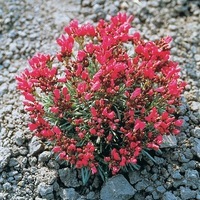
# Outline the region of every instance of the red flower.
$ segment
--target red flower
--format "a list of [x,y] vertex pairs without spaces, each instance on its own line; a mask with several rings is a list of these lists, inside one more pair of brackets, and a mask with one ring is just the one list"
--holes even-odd
[[182,125],[184,121],[181,119],[177,120],[174,122],[175,127],[176,126],[180,126],[178,127],[182,126]]
[[26,100],[33,102],[35,101],[35,97],[31,94],[27,92],[23,92],[23,94]]
[[59,89],[55,89],[53,92],[55,99],[58,100],[60,99],[60,93]]
[[120,161],[121,159],[119,155],[119,154],[115,148],[111,151],[111,155],[115,161]]
[[134,129],[136,132],[137,130],[144,131],[142,130],[146,127],[146,123],[141,121],[140,119],[136,119]]
[[141,88],[136,88],[132,94],[131,95],[130,99],[132,100],[139,96],[141,93]]
[[56,146],[51,150],[55,153],[58,153],[62,151],[61,147],[57,146]]
[[92,91],[96,91],[100,89],[101,86],[100,81],[98,81],[94,83],[91,88]]

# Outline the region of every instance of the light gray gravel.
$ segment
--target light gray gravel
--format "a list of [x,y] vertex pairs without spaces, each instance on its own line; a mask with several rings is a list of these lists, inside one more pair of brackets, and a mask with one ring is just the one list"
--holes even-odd
[[[70,0],[66,1],[60,0],[45,1],[33,0],[24,0],[6,1],[0,0],[0,200],[34,200],[53,199],[58,200],[62,199],[77,200],[86,199],[91,200],[100,199],[132,199],[136,200],[146,199],[179,200],[200,199],[200,185],[199,181],[200,161],[200,61],[200,2],[196,0],[154,0],[150,1],[142,0],[140,6],[128,0]],[[131,172],[127,176],[119,175],[110,179],[104,185],[98,176],[91,177],[86,188],[81,187],[81,177],[79,172],[70,170],[66,164],[57,160],[52,154],[47,145],[31,134],[27,127],[29,117],[23,109],[22,103],[23,99],[16,90],[15,76],[28,66],[26,61],[37,52],[51,53],[58,51],[54,41],[62,33],[63,27],[69,23],[71,19],[77,18],[81,23],[88,21],[95,23],[101,18],[108,19],[119,11],[123,11],[135,15],[134,29],[140,31],[144,38],[153,40],[168,35],[172,36],[174,40],[172,44],[172,55],[175,61],[179,62],[181,69],[181,76],[188,84],[183,96],[179,114],[185,121],[180,134],[176,137],[168,137],[163,145],[163,154],[152,155],[158,164],[155,164],[149,160],[143,162],[140,170]]]

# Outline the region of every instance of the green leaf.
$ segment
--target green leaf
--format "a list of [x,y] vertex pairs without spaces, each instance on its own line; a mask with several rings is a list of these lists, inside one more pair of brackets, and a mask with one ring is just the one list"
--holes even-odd
[[145,150],[142,150],[142,154],[151,160],[152,160],[156,165],[157,163],[153,157]]
[[90,169],[89,171],[87,167],[83,167],[82,169],[81,167],[81,173],[83,185],[86,185],[90,177],[91,173]]

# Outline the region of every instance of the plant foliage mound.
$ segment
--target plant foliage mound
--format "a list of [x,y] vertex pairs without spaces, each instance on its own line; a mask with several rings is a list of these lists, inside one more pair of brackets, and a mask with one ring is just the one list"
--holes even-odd
[[186,84],[179,79],[179,69],[176,63],[170,59],[170,49],[169,44],[172,38],[168,37],[155,41],[146,41],[141,38],[139,33],[130,31],[133,17],[120,13],[108,22],[100,20],[96,26],[88,23],[81,26],[75,19],[64,29],[66,33],[56,40],[61,49],[55,56],[39,54],[29,60],[30,69],[25,69],[21,75],[17,77],[18,86],[25,98],[24,104],[26,110],[30,115],[31,122],[28,126],[36,135],[51,142],[54,147],[53,152],[57,153],[61,159],[65,160],[73,167],[81,170],[84,177],[90,174],[100,173],[100,175],[115,174],[125,167],[136,165],[138,157],[144,149],[151,149],[158,150],[162,140],[162,136],[166,134],[178,134],[182,121],[174,116],[180,103],[180,96]]

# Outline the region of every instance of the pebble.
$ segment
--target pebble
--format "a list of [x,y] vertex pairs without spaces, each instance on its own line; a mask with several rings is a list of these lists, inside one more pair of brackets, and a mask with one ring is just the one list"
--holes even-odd
[[174,171],[176,172],[171,173],[172,178],[176,179],[177,180],[181,180],[182,178],[182,176],[179,171]]
[[18,146],[22,146],[25,141],[24,133],[21,131],[17,131],[15,134],[14,138],[15,142]]
[[139,171],[134,170],[134,171],[129,172],[128,176],[129,175],[130,184],[131,183],[132,185],[135,184],[143,179],[143,177],[141,176]]
[[72,169],[66,168],[62,168],[64,169],[59,169],[58,172],[59,172],[59,176],[63,184],[67,187],[79,187],[80,185],[78,180],[77,179],[77,171]]
[[163,194],[166,190],[164,186],[158,186],[156,189],[158,192]]
[[195,61],[198,62],[200,61],[200,54],[196,54],[194,57]]
[[68,200],[72,199],[77,200],[80,196],[75,190],[74,188],[61,188],[60,191],[60,196],[62,199],[63,200]]
[[191,131],[193,137],[200,139],[200,127],[195,127],[195,129]]
[[136,192],[136,191],[128,182],[124,177],[124,176],[119,174],[119,175],[113,177],[109,179],[108,180],[103,186],[100,192],[100,196],[102,200],[127,200],[131,198]]
[[31,140],[31,142],[29,144],[29,154],[32,155],[36,155],[42,152],[44,148],[44,146],[40,139],[38,137],[34,136]]
[[38,186],[38,191],[41,196],[46,196],[51,193],[53,192],[53,186],[51,185],[47,185],[47,184],[42,182],[42,184],[41,182]]
[[4,171],[3,170],[8,164],[10,160],[11,154],[11,150],[9,148],[3,147],[0,146],[0,172]]
[[50,159],[51,155],[51,152],[47,151],[43,151],[38,157],[38,161],[41,162],[46,162]]
[[[9,67],[11,62],[9,62],[11,61],[7,59],[3,62],[3,65],[6,69],[7,68]],[[13,53],[12,55],[12,52],[8,52],[6,53],[7,57],[12,57]]]
[[171,192],[166,192],[163,197],[163,200],[177,200],[176,196],[173,196],[175,195]]
[[192,190],[186,187],[180,187],[180,193],[182,200],[184,200],[195,199],[196,195],[196,191],[192,191]]

